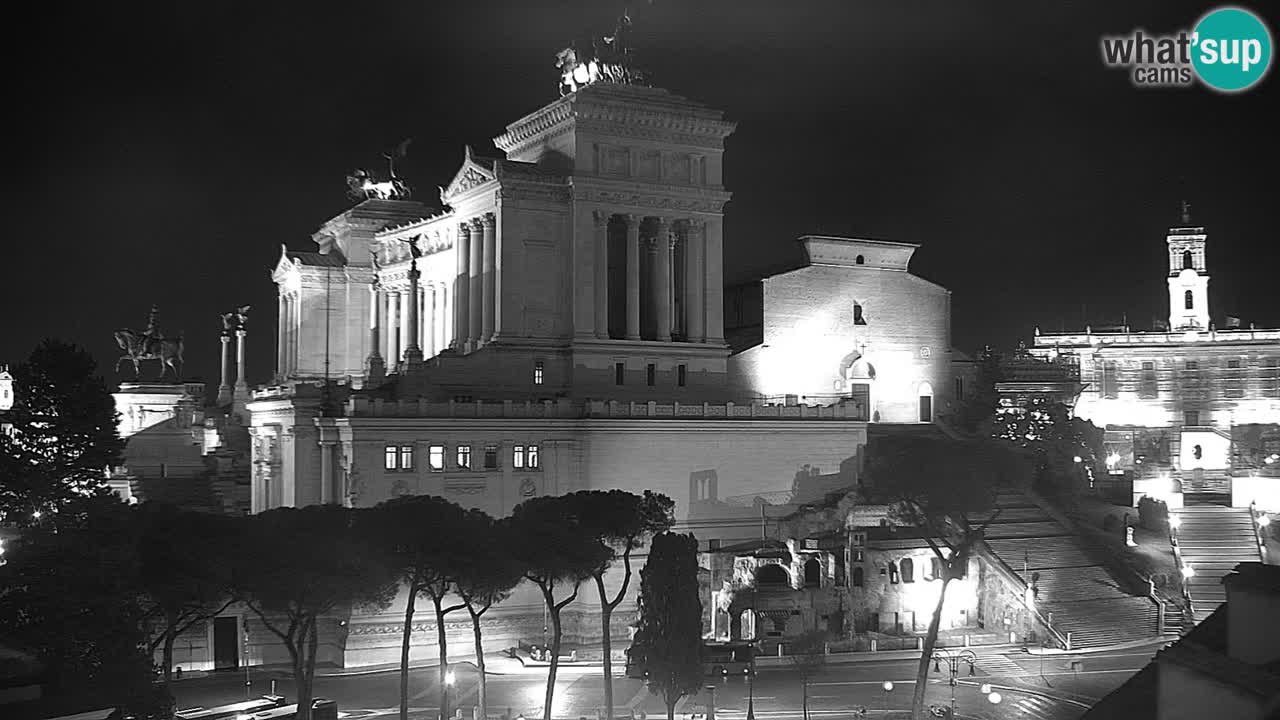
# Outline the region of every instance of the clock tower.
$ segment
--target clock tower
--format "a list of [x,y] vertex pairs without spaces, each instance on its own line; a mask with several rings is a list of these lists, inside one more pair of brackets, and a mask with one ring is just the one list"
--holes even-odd
[[1169,296],[1169,327],[1170,331],[1193,330],[1206,330],[1210,327],[1207,289],[1209,278],[1207,271],[1205,250],[1206,236],[1203,227],[1192,225],[1189,203],[1183,200],[1180,223],[1170,228],[1167,237],[1169,264],[1168,280]]

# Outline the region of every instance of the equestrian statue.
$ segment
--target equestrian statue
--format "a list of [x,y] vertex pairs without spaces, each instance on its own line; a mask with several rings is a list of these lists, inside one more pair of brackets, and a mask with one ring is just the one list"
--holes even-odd
[[134,366],[135,377],[140,377],[140,365],[141,361],[156,360],[160,361],[160,380],[164,379],[167,370],[172,370],[175,381],[180,379],[180,367],[184,361],[183,356],[184,344],[181,332],[177,338],[163,336],[157,324],[158,308],[152,305],[148,320],[147,328],[141,332],[129,329],[117,330],[114,334],[115,340],[124,353],[117,361],[116,369],[118,372],[122,363],[131,362]]

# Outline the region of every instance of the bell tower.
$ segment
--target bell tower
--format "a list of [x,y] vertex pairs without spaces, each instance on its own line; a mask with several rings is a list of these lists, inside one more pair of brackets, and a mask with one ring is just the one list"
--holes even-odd
[[1205,251],[1206,235],[1203,227],[1192,225],[1190,204],[1184,200],[1181,209],[1180,223],[1170,228],[1167,237],[1169,264],[1168,280],[1169,294],[1169,327],[1171,331],[1194,330],[1207,330],[1210,323],[1207,290],[1209,278],[1207,271]]

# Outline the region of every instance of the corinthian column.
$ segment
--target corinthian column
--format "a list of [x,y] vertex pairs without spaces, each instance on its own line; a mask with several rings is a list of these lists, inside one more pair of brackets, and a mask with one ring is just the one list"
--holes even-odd
[[593,213],[595,254],[595,275],[594,279],[595,301],[595,333],[597,338],[607,339],[609,335],[609,314],[608,259],[608,225],[610,214],[596,209]]
[[703,289],[704,293],[707,343],[724,345],[723,299],[722,218],[716,217],[707,220],[705,236],[704,275],[706,282]]
[[452,344],[458,351],[462,352],[469,337],[469,320],[470,288],[469,265],[472,236],[470,226],[465,222],[457,227],[457,240],[455,244],[456,272],[453,297],[454,313]]
[[671,221],[667,218],[658,218],[657,234],[654,239],[653,248],[655,253],[653,293],[655,301],[655,324],[656,340],[663,342],[671,342],[671,252],[670,237]]
[[423,355],[419,342],[419,307],[420,303],[419,290],[420,271],[416,267],[416,259],[412,259],[409,274],[410,283],[407,298],[408,308],[406,320],[406,342],[405,359],[408,364],[413,365],[420,364],[423,360]]
[[243,327],[236,328],[237,346],[237,369],[235,385],[235,392],[239,395],[242,391],[247,393],[247,382],[245,378],[245,339],[248,331]]
[[221,382],[218,393],[217,400],[218,406],[224,406],[231,403],[232,399],[232,389],[230,384],[229,353],[230,337],[227,331],[223,330],[220,337],[221,345]]
[[471,220],[472,239],[470,250],[470,259],[468,268],[470,296],[469,301],[468,332],[467,337],[469,349],[473,351],[477,349],[483,332],[483,312],[484,308],[482,268],[483,258],[483,224],[480,219]]
[[495,326],[496,280],[496,219],[494,213],[486,213],[481,220],[483,230],[482,271],[482,326],[480,338],[485,343],[489,342],[494,334]]
[[411,327],[409,320],[412,309],[413,299],[409,288],[399,290],[397,317],[399,328],[399,340],[397,356],[397,362],[405,359],[406,354],[410,347]]
[[[287,374],[288,321],[287,317],[288,311],[287,298],[282,291],[278,298],[278,335],[277,358],[277,376],[281,381]],[[224,358],[226,352],[224,348]]]
[[639,234],[640,218],[634,215],[627,214],[621,216],[626,226],[626,340],[640,340],[640,243]]
[[388,359],[391,368],[395,368],[401,353],[402,345],[400,339],[400,333],[398,329],[400,325],[400,294],[393,290],[388,290],[387,294],[388,304],[387,322],[388,344]]
[[686,333],[689,342],[700,343],[705,341],[703,277],[703,266],[705,251],[705,221],[696,218],[689,221],[685,244],[685,276],[684,299],[686,317],[685,321]]
[[433,357],[439,352],[437,344],[436,303],[436,287],[435,283],[429,283],[423,290],[423,306],[424,330],[423,334],[424,356]]
[[370,285],[370,331],[369,340],[370,352],[367,359],[367,380],[370,385],[380,384],[385,376],[385,363],[379,350],[380,340],[379,328],[382,300],[376,279],[374,283]]

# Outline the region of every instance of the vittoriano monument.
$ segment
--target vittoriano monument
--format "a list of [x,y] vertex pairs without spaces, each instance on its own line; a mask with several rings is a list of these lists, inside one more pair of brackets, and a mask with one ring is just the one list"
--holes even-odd
[[648,76],[636,67],[628,38],[632,22],[625,10],[619,19],[612,35],[592,39],[590,50],[579,49],[574,42],[557,54],[557,67],[561,72],[560,95],[567,95],[595,82],[607,82],[649,86]]
[[180,380],[180,366],[184,363],[183,356],[184,345],[181,333],[176,337],[164,337],[158,326],[158,307],[153,305],[150,311],[146,329],[141,332],[129,329],[117,330],[114,334],[115,340],[124,353],[119,359],[116,366],[117,372],[123,362],[132,362],[136,378],[140,376],[140,365],[141,361],[156,360],[160,361],[160,371],[159,380],[163,380],[167,370],[172,370],[175,381]]

